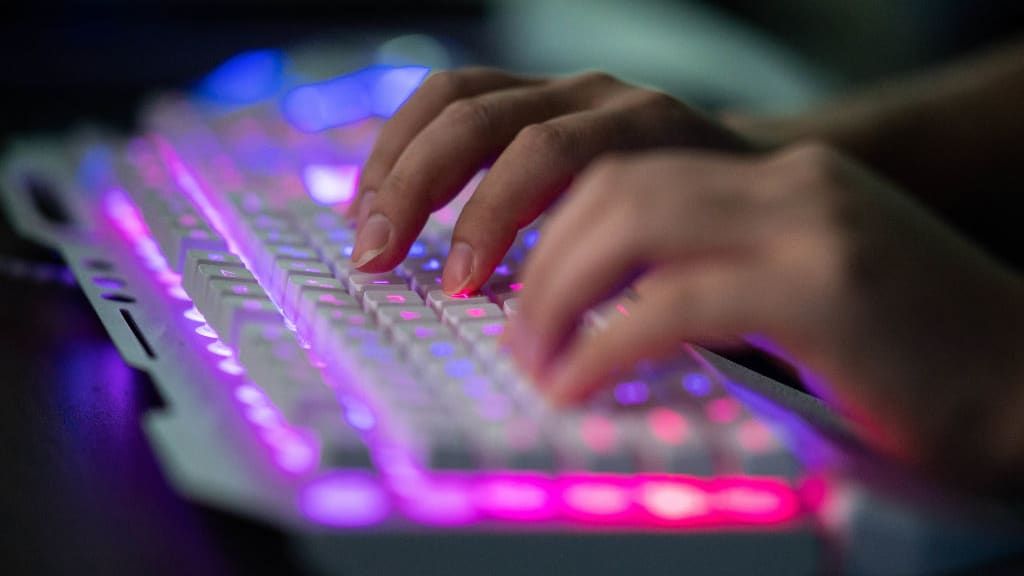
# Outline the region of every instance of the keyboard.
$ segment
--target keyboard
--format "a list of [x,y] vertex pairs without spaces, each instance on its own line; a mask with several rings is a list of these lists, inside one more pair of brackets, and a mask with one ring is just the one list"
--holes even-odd
[[[164,95],[143,110],[140,133],[126,138],[89,129],[67,139],[20,142],[3,164],[5,209],[23,234],[59,248],[127,363],[149,372],[167,407],[146,416],[146,432],[168,479],[184,496],[278,527],[294,539],[294,553],[315,570],[367,574],[574,573],[812,574],[826,569],[832,560],[823,552],[824,478],[808,459],[807,427],[773,403],[767,391],[784,388],[697,346],[681,342],[676,358],[643,365],[579,407],[555,410],[545,402],[499,343],[507,321],[517,311],[518,272],[544,227],[539,223],[524,230],[481,292],[452,298],[440,290],[440,275],[455,220],[475,181],[453,203],[435,213],[401,265],[385,275],[359,272],[350,264],[355,232],[343,215],[381,120],[405,96],[387,93],[388,110],[328,110],[316,118],[291,113],[295,96],[313,98],[300,89],[240,106],[218,107],[196,96]],[[416,70],[375,68],[320,85],[337,97],[349,81],[371,92],[400,78],[406,95],[424,75]],[[635,297],[628,291],[590,312],[582,329],[601,330],[610,315],[626,314]],[[67,212],[56,216],[37,209],[41,196],[57,196]]]

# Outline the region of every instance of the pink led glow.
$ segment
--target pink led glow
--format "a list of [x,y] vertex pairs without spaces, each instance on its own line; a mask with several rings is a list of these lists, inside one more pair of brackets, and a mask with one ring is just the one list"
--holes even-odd
[[713,422],[722,424],[734,421],[739,415],[741,411],[741,406],[736,399],[729,397],[722,397],[710,401],[707,405],[706,409],[708,417]]
[[420,312],[409,310],[403,310],[399,312],[399,315],[402,319],[411,321],[412,320],[416,320],[421,318],[423,316]]
[[740,424],[736,430],[737,440],[742,448],[746,451],[753,453],[762,453],[773,449],[777,446],[775,434],[770,428],[760,421],[754,420],[747,420]]
[[194,305],[182,314],[185,318],[194,322],[204,323],[206,322],[205,318]]
[[406,299],[403,295],[399,294],[387,294],[386,297],[387,301],[393,303],[405,303]]
[[486,315],[486,311],[482,308],[473,307],[475,308],[469,308],[464,312],[469,316],[475,318],[480,318]]
[[505,476],[489,476],[476,480],[474,501],[478,508],[486,514],[498,518],[515,521],[537,521],[553,517],[556,512],[553,496],[553,488],[551,479],[543,476],[526,474],[518,475],[509,474]]
[[597,475],[573,479],[567,479],[562,493],[562,498],[566,506],[568,515],[593,521],[621,519],[629,513],[632,505],[630,490],[625,480],[619,478],[611,479],[603,479]]
[[352,200],[356,192],[360,169],[358,165],[350,164],[331,165],[317,164],[311,164],[304,168],[302,177],[305,187],[309,194],[316,202],[327,205],[348,202]]
[[778,523],[793,519],[799,513],[800,507],[795,494],[789,485],[780,480],[766,478],[739,477],[735,478],[720,478],[713,481],[715,487],[712,497],[713,507],[730,521],[752,523]]
[[217,334],[209,324],[203,324],[195,329],[196,333],[207,338],[216,339],[218,338]]
[[522,285],[523,286],[521,282],[515,282],[517,283],[512,283],[509,285],[509,289],[514,292],[518,292],[522,289]]
[[386,279],[376,279],[371,282],[372,284],[377,285],[388,285],[392,282]]
[[647,415],[647,420],[650,431],[659,441],[669,445],[677,445],[682,444],[686,436],[688,429],[688,425],[684,417],[678,413],[667,408],[662,407],[658,407],[650,410]]
[[370,474],[354,471],[336,472],[317,478],[306,485],[299,494],[298,505],[300,512],[307,518],[317,523],[335,527],[362,527],[379,523],[389,514],[389,500],[384,490]]
[[628,310],[624,305],[620,303],[615,306],[615,309],[622,315],[627,317],[631,316]]
[[658,520],[674,523],[684,523],[707,518],[711,511],[707,490],[696,483],[689,483],[679,480],[643,481],[640,486],[639,500],[646,510]]

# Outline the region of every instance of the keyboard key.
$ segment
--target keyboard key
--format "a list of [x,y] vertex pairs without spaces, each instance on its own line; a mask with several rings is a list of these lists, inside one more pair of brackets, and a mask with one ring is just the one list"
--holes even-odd
[[519,297],[513,297],[505,300],[502,307],[504,312],[506,316],[510,318],[515,316],[518,312],[519,308]]
[[489,303],[483,303],[481,304],[449,304],[443,308],[442,317],[442,321],[456,329],[462,322],[495,319],[504,319],[505,316],[500,308],[493,304]]
[[405,279],[394,273],[376,274],[372,274],[360,272],[355,272],[348,276],[347,282],[349,293],[361,301],[364,292],[368,290],[379,290],[404,291],[408,289]]
[[277,307],[265,296],[255,295],[238,295],[230,293],[219,301],[211,325],[217,332],[223,342],[229,346],[234,346],[237,342],[242,329],[250,323],[266,323],[279,324],[283,323],[283,319]]
[[437,289],[429,292],[425,299],[426,303],[440,316],[444,308],[451,305],[482,305],[489,304],[489,300],[485,297],[481,295],[463,296],[449,296],[443,290]]
[[392,306],[383,306],[378,308],[376,312],[376,319],[378,324],[383,330],[388,331],[392,329],[396,324],[408,324],[412,323],[421,324],[425,322],[436,322],[436,318],[430,309],[420,304],[410,304],[412,305]]
[[422,305],[422,301],[416,293],[408,290],[370,290],[365,292],[362,302],[365,310],[371,314],[375,314],[380,307],[405,307],[413,305]]
[[283,296],[283,310],[290,318],[294,318],[301,298],[304,293],[322,294],[327,293],[344,294],[342,284],[337,280],[329,276],[300,274],[290,274]]
[[697,476],[712,476],[714,472],[714,465],[703,422],[698,413],[683,409],[656,407],[640,415],[636,415],[627,420],[624,426],[646,469]]
[[224,251],[190,250],[186,254],[186,263],[183,270],[183,280],[182,285],[185,290],[195,298],[199,292],[197,280],[198,266],[203,265],[216,265],[220,266],[244,268],[242,261],[235,255],[229,252]]
[[559,453],[562,469],[627,473],[637,470],[637,462],[618,421],[604,414],[595,413],[583,415],[564,416],[559,419],[554,441]]
[[801,468],[794,455],[785,445],[775,431],[763,422],[753,419],[746,419],[731,429],[728,436],[734,457],[738,459],[741,470],[746,474],[783,477],[792,480],[798,477]]

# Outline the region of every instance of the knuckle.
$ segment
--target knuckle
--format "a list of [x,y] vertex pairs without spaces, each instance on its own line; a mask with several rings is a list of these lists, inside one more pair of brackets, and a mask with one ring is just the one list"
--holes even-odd
[[642,109],[647,109],[657,111],[674,111],[682,108],[682,103],[675,98],[666,93],[654,90],[640,89],[630,97],[634,104]]
[[492,116],[490,108],[484,101],[478,98],[458,99],[448,105],[442,114],[444,121],[451,125],[467,128],[474,133],[486,133],[490,130],[492,123]]
[[619,83],[619,80],[614,76],[606,72],[600,71],[587,71],[573,77],[573,80],[578,83],[584,85],[609,85]]
[[425,93],[434,94],[443,99],[448,100],[452,100],[457,99],[462,92],[464,84],[460,71],[444,70],[439,72],[432,74],[425,80],[420,90]]
[[841,175],[844,165],[840,154],[828,145],[818,141],[809,141],[796,144],[788,154],[788,159],[791,164],[790,169],[795,170],[795,174],[808,184],[827,185],[837,181]]
[[515,144],[532,154],[548,156],[555,155],[562,155],[568,147],[569,137],[566,131],[551,123],[540,123],[529,125],[520,130],[515,139]]

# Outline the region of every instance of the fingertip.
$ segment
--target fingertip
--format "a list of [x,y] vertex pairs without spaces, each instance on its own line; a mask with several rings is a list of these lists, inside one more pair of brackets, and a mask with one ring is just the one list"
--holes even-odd
[[478,286],[473,285],[475,271],[476,267],[474,249],[465,241],[456,241],[450,248],[442,274],[442,289],[449,295],[460,295],[469,293],[475,290]]

